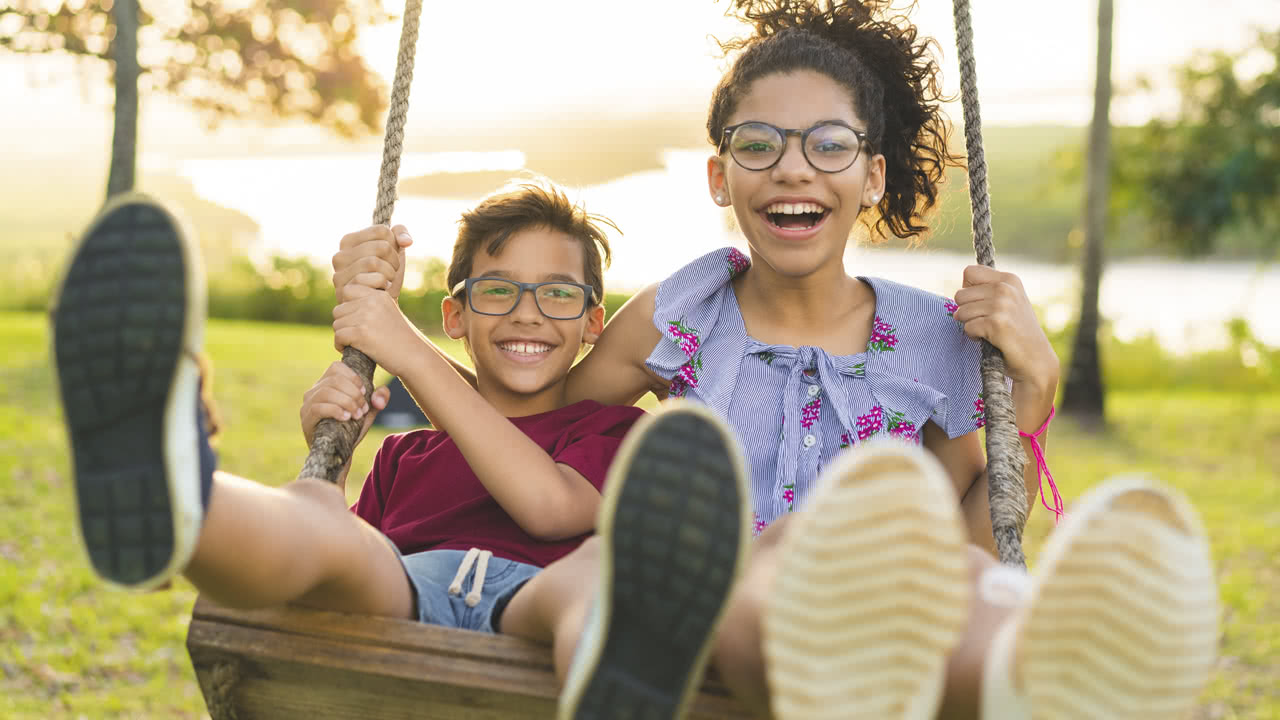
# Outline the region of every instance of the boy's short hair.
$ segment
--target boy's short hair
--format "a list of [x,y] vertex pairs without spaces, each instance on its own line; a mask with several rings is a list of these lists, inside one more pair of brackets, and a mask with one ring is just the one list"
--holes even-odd
[[474,208],[463,213],[459,221],[459,230],[448,270],[446,288],[452,288],[470,276],[474,257],[481,247],[494,256],[500,253],[506,241],[514,234],[526,229],[543,228],[564,233],[579,240],[583,248],[585,281],[595,290],[595,297],[599,304],[604,302],[603,269],[611,260],[611,250],[601,223],[619,230],[613,222],[604,216],[587,213],[581,205],[570,201],[563,191],[552,183],[526,183],[506,188],[488,196]]

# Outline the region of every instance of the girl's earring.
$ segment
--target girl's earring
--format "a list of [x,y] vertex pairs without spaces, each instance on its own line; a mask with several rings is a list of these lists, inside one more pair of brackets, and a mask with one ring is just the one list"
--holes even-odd
[[724,195],[718,194],[715,198],[716,203],[720,206],[726,206],[726,199]]

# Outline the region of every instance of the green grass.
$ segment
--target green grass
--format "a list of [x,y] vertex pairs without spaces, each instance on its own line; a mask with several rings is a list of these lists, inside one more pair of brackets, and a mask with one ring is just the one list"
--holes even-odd
[[[206,712],[185,651],[184,637],[195,592],[181,579],[169,590],[140,595],[113,591],[94,581],[74,537],[67,452],[52,385],[44,317],[36,314],[0,313],[0,465],[0,621],[0,718],[200,717]],[[1109,396],[1110,430],[1105,434],[1085,434],[1061,419],[1055,425],[1049,452],[1054,472],[1068,501],[1108,475],[1148,472],[1185,491],[1202,513],[1212,539],[1224,609],[1220,668],[1205,695],[1201,717],[1280,720],[1280,487],[1272,469],[1280,467],[1280,395],[1271,389],[1227,392],[1178,389],[1124,390]],[[293,478],[304,456],[296,413],[302,394],[335,356],[326,328],[216,321],[210,323],[207,346],[216,364],[215,392],[226,426],[219,451],[224,469],[275,485]],[[382,433],[375,431],[357,452],[348,493],[353,499]],[[1026,534],[1032,554],[1052,527],[1044,509],[1034,512]]]

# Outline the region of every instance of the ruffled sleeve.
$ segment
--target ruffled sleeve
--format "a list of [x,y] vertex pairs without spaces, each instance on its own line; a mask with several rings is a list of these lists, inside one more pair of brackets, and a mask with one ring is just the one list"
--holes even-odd
[[876,419],[890,426],[903,426],[905,434],[917,435],[925,422],[932,420],[952,438],[974,431],[983,425],[980,367],[980,344],[964,334],[962,325],[954,319],[955,304],[949,299],[914,288],[878,278],[863,278],[876,292],[876,315],[866,358],[866,378],[884,417]]
[[745,349],[747,337],[730,281],[750,266],[750,260],[736,248],[723,248],[707,254],[683,267],[660,284],[656,295],[653,323],[663,336],[646,361],[646,366],[657,375],[670,381],[669,396],[676,397],[692,396],[725,415],[731,401]]

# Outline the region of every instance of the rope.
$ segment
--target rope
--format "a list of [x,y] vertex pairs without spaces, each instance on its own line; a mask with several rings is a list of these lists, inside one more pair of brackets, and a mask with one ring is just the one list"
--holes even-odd
[[[385,132],[383,153],[373,225],[389,224],[397,197],[397,183],[403,144],[404,129],[407,117],[422,4],[420,0],[407,0]],[[345,422],[325,418],[317,425],[311,450],[298,477],[322,478],[337,484],[343,468],[349,463],[363,420],[354,418]],[[372,381],[375,363],[363,353],[351,346],[343,349],[343,362],[364,380],[366,403],[371,403],[373,388]]]
[[211,671],[210,690],[207,704],[212,720],[238,720],[238,714],[235,707],[233,694],[240,677],[240,666],[238,661],[232,660],[226,660],[215,663]]
[[[1025,569],[1026,563],[1022,548],[1022,535],[1028,514],[1023,471],[1026,461],[1017,430],[1011,397],[1007,387],[1002,352],[983,339],[981,343],[981,362],[990,507],[994,538],[1000,562]],[[954,0],[954,6],[972,217],[973,243],[978,264],[994,268],[994,252],[987,170],[983,148],[969,0]]]

